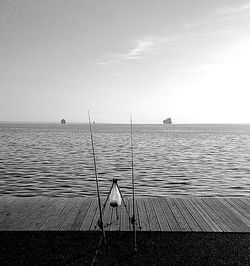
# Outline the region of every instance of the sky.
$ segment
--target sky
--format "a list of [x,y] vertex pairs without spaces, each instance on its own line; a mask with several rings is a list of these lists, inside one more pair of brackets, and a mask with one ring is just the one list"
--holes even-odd
[[162,123],[163,119],[171,116],[173,123],[250,123],[250,0],[147,0],[88,0],[48,0],[0,0],[0,121],[56,122],[64,118],[69,122],[86,122],[89,109],[92,121],[114,123],[129,123],[131,113],[134,123]]

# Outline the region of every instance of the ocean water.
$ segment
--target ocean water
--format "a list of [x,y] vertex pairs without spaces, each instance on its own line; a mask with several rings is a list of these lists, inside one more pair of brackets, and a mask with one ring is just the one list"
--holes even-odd
[[[136,196],[250,196],[250,125],[207,125],[133,125],[134,167]],[[0,195],[29,196],[60,196],[67,197],[82,196],[96,196],[96,188],[89,128],[88,124],[48,124],[0,123]],[[101,195],[106,196],[112,184],[112,179],[117,177],[119,186],[124,196],[132,195],[131,180],[130,125],[100,124],[94,124],[93,129],[97,166],[99,178]]]

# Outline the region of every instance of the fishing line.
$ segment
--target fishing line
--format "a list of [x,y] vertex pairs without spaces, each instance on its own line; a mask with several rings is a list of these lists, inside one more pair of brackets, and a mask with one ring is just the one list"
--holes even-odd
[[98,201],[100,217],[100,221],[99,226],[101,227],[102,231],[103,239],[105,247],[106,245],[106,240],[104,227],[103,220],[102,211],[100,195],[98,179],[98,175],[96,161],[95,156],[94,143],[93,139],[91,123],[90,116],[90,114],[88,110],[89,126],[91,139],[92,149],[94,165],[95,174],[96,180],[96,184],[98,197]]
[[103,236],[102,235],[99,241],[98,245],[96,249],[94,257],[92,261],[91,266],[96,265],[98,265],[97,258],[98,260],[98,256],[100,253],[100,249],[102,241]]
[[134,234],[134,250],[137,251],[137,244],[136,231],[136,227],[135,210],[135,194],[134,177],[134,163],[133,146],[132,129],[132,115],[130,115],[130,132],[131,150],[131,168],[132,182],[132,186],[133,196],[132,201],[133,215],[131,219],[131,222],[133,226]]

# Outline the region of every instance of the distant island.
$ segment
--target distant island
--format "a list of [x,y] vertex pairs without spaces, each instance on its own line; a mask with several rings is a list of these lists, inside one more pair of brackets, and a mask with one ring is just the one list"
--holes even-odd
[[163,124],[172,124],[171,118],[166,118],[168,119],[163,120]]
[[65,124],[66,122],[66,120],[65,119],[61,119],[61,124]]

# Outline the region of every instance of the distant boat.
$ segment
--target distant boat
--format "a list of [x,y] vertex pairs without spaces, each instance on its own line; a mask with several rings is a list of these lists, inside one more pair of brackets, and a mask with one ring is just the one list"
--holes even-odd
[[65,124],[66,122],[65,118],[64,120],[63,118],[61,121],[61,124]]
[[166,118],[168,119],[163,120],[163,124],[172,124],[171,118]]

